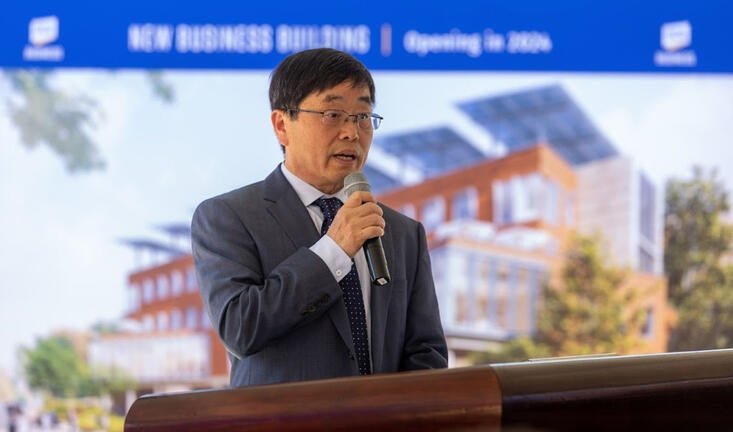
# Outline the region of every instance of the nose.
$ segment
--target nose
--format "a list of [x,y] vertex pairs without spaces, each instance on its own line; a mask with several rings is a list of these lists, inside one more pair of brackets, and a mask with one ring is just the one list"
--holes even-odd
[[341,127],[339,136],[341,140],[348,141],[356,141],[359,137],[359,127],[356,121],[356,117],[352,118],[348,117]]

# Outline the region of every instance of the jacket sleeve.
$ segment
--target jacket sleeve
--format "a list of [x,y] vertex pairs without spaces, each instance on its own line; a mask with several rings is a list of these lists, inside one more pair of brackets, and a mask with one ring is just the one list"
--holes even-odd
[[[191,224],[193,257],[201,296],[213,325],[228,351],[239,358],[256,353],[273,341],[321,316],[342,295],[338,285],[323,261],[306,247],[295,248],[291,243],[287,251],[282,250],[283,239],[267,232],[255,231],[268,224],[266,211],[258,218],[235,211],[227,200],[217,197],[202,202],[196,209]],[[264,262],[263,254],[283,256],[283,260],[272,266]],[[282,247],[276,254],[267,249]],[[268,255],[267,260],[272,261],[272,257]]]

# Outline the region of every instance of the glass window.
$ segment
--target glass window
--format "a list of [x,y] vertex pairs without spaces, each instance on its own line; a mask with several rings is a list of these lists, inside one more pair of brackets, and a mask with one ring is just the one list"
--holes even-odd
[[198,323],[198,311],[196,307],[188,307],[186,311],[186,328],[192,330],[196,330]]
[[509,305],[510,283],[509,264],[505,262],[498,262],[495,283],[497,310],[497,316],[493,317],[496,324],[501,328],[507,330],[509,329],[510,303]]
[[141,289],[138,284],[131,284],[128,289],[128,311],[134,312],[140,309]]
[[469,187],[453,196],[452,203],[452,219],[457,220],[461,219],[466,220],[470,220],[477,219],[478,215],[478,194],[475,187]]
[[544,207],[546,188],[546,184],[544,178],[540,175],[535,173],[520,179],[519,183],[522,188],[522,192],[526,195],[525,206],[525,220],[535,220],[541,218]]
[[492,187],[495,224],[503,224],[529,222],[541,219],[552,224],[557,224],[559,220],[559,200],[560,188],[556,182],[538,173],[534,173],[524,176],[516,176],[505,182],[493,182]]
[[435,197],[423,205],[421,211],[421,218],[427,232],[436,230],[445,220],[445,203],[443,197]]
[[169,286],[168,278],[164,275],[160,274],[157,278],[157,296],[160,300],[164,299],[168,296]]
[[182,328],[183,323],[183,319],[181,311],[177,309],[173,309],[171,312],[170,319],[170,326],[171,330],[178,330]]
[[195,271],[194,267],[190,267],[187,271],[186,276],[186,285],[187,289],[189,292],[193,292],[197,290],[197,284]]
[[454,324],[465,325],[467,317],[469,299],[467,298],[468,292],[468,285],[470,277],[467,273],[467,266],[466,255],[454,250],[450,250],[446,256],[445,265],[445,273],[451,275],[450,280],[450,291],[449,295],[453,296],[451,314],[449,318],[450,322]]
[[143,302],[146,303],[151,303],[154,299],[154,286],[153,281],[149,279],[145,279],[143,282]]
[[514,305],[514,321],[512,324],[513,329],[523,334],[528,334],[530,330],[530,316],[534,311],[529,302],[529,299],[530,269],[519,265],[515,269],[514,285],[512,289],[515,300]]
[[211,326],[210,318],[209,317],[204,307],[201,312],[201,328],[210,328]]
[[505,182],[497,181],[492,184],[493,221],[497,225],[503,225],[511,222],[512,217],[511,214],[511,202],[509,202],[509,197],[507,185]]
[[508,204],[512,209],[512,218],[508,222],[512,223],[523,222],[533,219],[531,212],[530,194],[527,186],[528,182],[521,176],[516,176],[509,180],[509,187]]
[[514,218],[513,222],[524,222],[542,219],[550,223],[557,223],[557,207],[558,193],[556,184],[551,180],[537,173],[534,173],[530,175],[512,178],[511,183],[512,202]]
[[152,316],[150,315],[146,315],[143,317],[142,324],[143,330],[147,332],[152,332],[154,329],[154,320]]
[[183,277],[180,271],[174,270],[171,275],[171,291],[173,296],[178,296],[183,292],[184,284]]
[[167,331],[169,328],[169,318],[168,314],[164,311],[159,311],[157,315],[157,330],[160,331]]

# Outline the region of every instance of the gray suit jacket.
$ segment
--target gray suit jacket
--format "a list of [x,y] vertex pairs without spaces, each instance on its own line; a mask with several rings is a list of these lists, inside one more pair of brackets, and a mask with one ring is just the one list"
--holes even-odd
[[[294,190],[277,167],[265,180],[204,201],[196,209],[192,222],[192,248],[201,295],[213,324],[229,353],[231,362],[231,386],[242,386],[358,375],[349,323],[340,287],[323,261],[308,248],[319,239],[319,233]],[[424,230],[421,224],[383,205],[386,232],[382,239],[392,279],[387,285],[371,285],[371,345],[374,373],[447,367],[447,349],[439,314]]]

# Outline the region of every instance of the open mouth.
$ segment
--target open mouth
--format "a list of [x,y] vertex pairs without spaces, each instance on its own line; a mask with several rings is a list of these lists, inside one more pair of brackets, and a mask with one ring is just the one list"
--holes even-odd
[[339,153],[334,155],[334,157],[340,160],[347,161],[355,161],[356,159],[356,155],[352,154],[344,153]]

